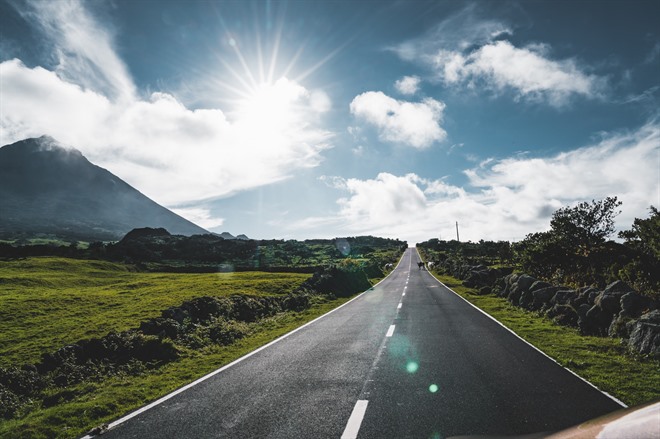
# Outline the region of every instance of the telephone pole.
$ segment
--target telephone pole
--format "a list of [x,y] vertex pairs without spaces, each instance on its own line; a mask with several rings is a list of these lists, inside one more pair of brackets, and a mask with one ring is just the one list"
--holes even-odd
[[456,221],[456,231],[457,241],[460,242],[459,233],[458,221]]

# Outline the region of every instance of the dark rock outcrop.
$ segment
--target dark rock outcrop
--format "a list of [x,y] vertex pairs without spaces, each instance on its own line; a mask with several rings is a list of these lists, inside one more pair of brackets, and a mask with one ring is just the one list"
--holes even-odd
[[648,355],[656,359],[660,359],[660,310],[656,309],[641,316],[632,326],[629,339],[628,344],[633,350],[645,355]]

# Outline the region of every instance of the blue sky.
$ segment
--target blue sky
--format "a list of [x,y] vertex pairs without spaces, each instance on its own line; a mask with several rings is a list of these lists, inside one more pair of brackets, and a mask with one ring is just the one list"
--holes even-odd
[[453,239],[458,220],[462,239],[522,239],[527,233],[548,229],[551,213],[560,207],[616,194],[624,203],[616,226],[627,229],[635,217],[647,217],[649,205],[660,206],[660,3],[652,1],[258,1],[0,1],[0,145],[45,133],[82,152],[93,162],[110,170],[150,197],[214,232],[244,233],[253,238],[314,238],[369,234],[405,239],[412,243],[435,237]]

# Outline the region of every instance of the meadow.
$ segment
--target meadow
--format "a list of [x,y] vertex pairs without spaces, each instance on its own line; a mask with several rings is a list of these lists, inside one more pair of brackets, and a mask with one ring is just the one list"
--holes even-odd
[[192,274],[150,273],[138,272],[129,265],[111,262],[44,257],[0,262],[0,366],[18,365],[36,362],[42,354],[79,340],[102,336],[112,331],[122,331],[139,326],[140,321],[159,316],[167,307],[176,306],[189,299],[204,296],[225,296],[233,294],[261,295],[280,295],[292,292],[308,278],[310,274],[253,272]]
[[[254,272],[187,274],[137,272],[131,265],[93,260],[82,260],[53,257],[40,257],[0,262],[0,371],[17,370],[26,364],[39,364],[43,354],[53,352],[69,344],[138,328],[141,322],[161,316],[162,311],[199,297],[229,297],[238,295],[259,298],[281,298],[290,295],[310,278],[311,274]],[[176,340],[170,341],[177,350],[177,359],[160,364],[135,367],[132,363],[101,379],[86,379],[64,386],[50,384],[38,392],[38,398],[23,399],[16,415],[0,420],[0,438],[59,438],[78,437],[93,427],[100,425],[161,396],[237,358],[344,303],[348,297],[337,298],[331,296],[312,296],[308,309],[280,312],[252,322],[237,322],[242,331],[240,338],[228,343],[208,343],[200,347],[192,347]]]

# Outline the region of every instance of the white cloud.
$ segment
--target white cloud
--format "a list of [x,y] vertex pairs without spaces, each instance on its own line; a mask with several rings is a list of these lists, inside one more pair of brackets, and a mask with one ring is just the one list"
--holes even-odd
[[25,66],[17,59],[0,63],[0,78],[3,88],[0,110],[0,143],[4,145],[20,139],[48,134],[65,144],[78,148],[93,162],[105,167],[157,201],[170,206],[201,199],[223,196],[288,178],[294,170],[316,166],[321,162],[320,152],[329,147],[330,133],[318,127],[314,117],[317,112],[310,100],[311,94],[299,84],[283,79],[272,85],[268,97],[271,108],[237,115],[237,120],[229,120],[220,109],[189,110],[168,93],[153,93],[148,100],[113,101],[99,93],[65,81],[54,72],[38,67],[32,69]]
[[432,98],[427,98],[419,102],[412,102],[397,100],[390,97],[379,91],[369,91],[356,96],[350,104],[350,110],[353,115],[377,127],[379,131],[379,138],[384,141],[403,144],[421,149],[426,148],[435,142],[444,140],[448,134],[440,126],[442,120],[445,104]]
[[58,64],[55,71],[60,78],[103,93],[108,96],[122,100],[130,100],[135,94],[136,90],[127,68],[113,48],[113,36],[107,27],[100,25],[81,1],[71,0],[62,0],[58,1],[29,1],[24,4],[28,8],[18,10],[24,17],[41,28],[47,38],[52,41]]
[[418,91],[421,80],[418,76],[405,76],[395,82],[395,87],[399,93],[406,95],[414,95]]
[[208,230],[221,226],[224,222],[224,218],[220,218],[213,215],[208,208],[202,207],[188,207],[184,208],[176,208],[172,209],[175,213]]
[[517,97],[533,101],[542,101],[558,107],[566,104],[571,97],[578,95],[588,98],[596,98],[602,95],[606,82],[604,78],[586,73],[577,60],[571,58],[557,60],[549,58],[550,46],[543,44],[530,44],[524,47],[517,47],[502,38],[512,34],[512,29],[504,22],[477,18],[475,6],[471,5],[440,23],[423,37],[403,43],[391,49],[403,59],[420,63],[430,68],[441,82],[454,87],[463,86],[472,89],[483,87],[494,92],[513,91]]
[[456,52],[439,52],[434,59],[434,63],[442,80],[449,84],[468,81],[483,80],[491,87],[498,90],[513,89],[519,97],[534,100],[546,100],[552,105],[559,106],[565,104],[571,96],[575,94],[593,98],[599,94],[603,84],[601,79],[593,75],[588,75],[579,70],[574,60],[553,61],[544,57],[539,47],[517,48],[507,41],[498,41],[483,46],[465,57]]
[[462,240],[520,240],[528,233],[547,230],[552,213],[560,207],[587,200],[616,196],[623,201],[622,214],[616,219],[619,229],[629,229],[635,217],[647,217],[649,205],[660,206],[660,178],[658,167],[660,156],[660,122],[653,121],[633,132],[609,135],[596,144],[548,157],[529,158],[521,157],[485,162],[476,168],[465,171],[470,183],[465,187],[452,186],[441,180],[428,180],[413,174],[403,176],[381,173],[374,179],[332,179],[334,187],[348,192],[348,196],[338,200],[339,209],[335,217],[312,218],[296,223],[292,227],[313,230],[318,224],[327,227],[331,224],[348,234],[370,234],[389,237],[401,237],[412,243],[435,237],[450,239],[455,238],[455,221],[459,222]]

